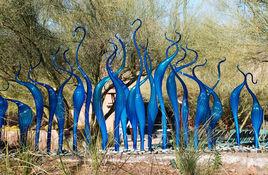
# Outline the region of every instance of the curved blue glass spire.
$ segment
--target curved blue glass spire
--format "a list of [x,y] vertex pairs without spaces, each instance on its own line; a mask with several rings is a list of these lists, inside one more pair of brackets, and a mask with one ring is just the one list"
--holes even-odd
[[[126,111],[130,121],[132,127],[133,145],[133,149],[136,150],[137,150],[137,141],[138,127],[138,123],[137,112],[135,107],[135,103],[136,91],[137,84],[135,84],[130,90],[128,95],[127,98]],[[140,86],[142,86],[147,80],[149,75],[147,73],[147,75],[144,79],[140,81]],[[150,63],[150,70],[152,69],[152,65]],[[144,55],[147,55],[147,51],[146,49],[146,54]],[[149,128],[149,123],[148,126]],[[153,112],[152,110],[151,112]]]
[[91,81],[86,73],[81,66],[78,59],[78,54],[80,47],[82,44],[85,38],[86,34],[86,29],[84,27],[78,26],[80,27],[76,27],[75,31],[74,29],[74,34],[76,34],[80,28],[83,32],[83,36],[78,45],[76,51],[76,62],[78,69],[83,76],[86,82],[87,88],[85,100],[85,118],[84,135],[85,135],[87,144],[91,143],[90,142],[90,130],[89,113],[90,105],[92,94],[92,85]]
[[[114,85],[116,93],[115,106],[115,111],[114,130],[114,137],[115,147],[115,151],[119,151],[120,142],[119,131],[120,124],[122,112],[123,112],[125,104],[125,95],[123,87],[121,85],[116,77],[115,73],[112,70],[111,65],[115,57],[115,54],[113,54],[109,56],[106,62],[106,68],[109,75]],[[118,48],[117,47],[113,42],[115,52],[117,52]]]
[[[2,128],[4,124],[5,120],[5,115],[8,108],[8,103],[6,99],[1,96],[0,97],[0,141],[1,139],[1,134]],[[9,88],[9,84],[7,80],[8,85],[7,88],[6,88],[0,91],[5,91]]]
[[[69,76],[59,87],[57,91],[57,104],[55,112],[58,123],[58,132],[59,136],[58,141],[58,154],[61,154],[63,149],[64,127],[65,121],[65,106],[64,101],[63,92],[65,85],[69,82],[73,75],[73,69],[69,62],[66,62],[71,70],[64,69],[66,68],[61,67],[56,64],[56,56],[58,52],[58,51],[53,55],[52,62],[56,70],[58,70],[58,69],[69,74]],[[66,49],[63,54],[64,55],[67,53],[69,49]],[[64,56],[65,58],[67,57],[65,56]]]
[[184,143],[185,147],[187,147],[189,142],[188,133],[189,132],[188,125],[189,108],[188,99],[188,90],[186,85],[182,78],[177,74],[176,69],[175,71],[173,67],[172,66],[172,70],[176,73],[174,73],[177,78],[180,82],[182,86],[183,90],[183,95],[181,111],[182,120],[183,130],[183,135]]
[[[127,115],[126,108],[126,103],[127,97],[129,93],[129,90],[127,86],[118,76],[118,74],[114,73],[114,77],[118,82],[122,88],[124,93],[124,102],[123,110],[121,114],[121,123],[123,135],[124,145],[124,149],[127,150],[128,150],[128,146],[127,131],[127,121],[132,119]],[[126,52],[124,44],[120,41],[118,36],[116,34],[115,36],[119,41],[119,42],[122,47],[123,51],[123,57],[127,56],[126,55]],[[115,58],[114,56],[113,59]],[[112,62],[111,63],[112,65]]]
[[[102,90],[105,85],[110,79],[110,78],[111,77],[107,76],[103,78],[102,78],[96,86],[95,86],[93,94],[93,109],[95,113],[98,124],[99,124],[102,136],[102,148],[103,150],[106,149],[107,144],[108,140],[108,137],[106,125],[102,108]],[[115,73],[117,76],[120,72],[121,73],[125,66],[126,60],[126,50],[124,42],[116,35],[116,37],[119,41],[123,50],[123,60],[121,65],[117,71]],[[114,54],[116,54],[115,52]]]
[[[175,122],[175,141],[176,147],[179,147],[180,141],[180,113],[178,100],[177,89],[175,78],[175,72],[173,71],[171,71],[167,79],[166,83],[166,87],[167,93],[171,103],[172,109],[173,107],[173,111]],[[184,54],[182,58],[178,60],[177,64],[178,63],[186,58],[186,51],[185,49],[181,47],[181,48],[184,52]],[[172,41],[173,43],[176,41]]]
[[0,97],[0,130],[3,126],[5,121],[5,114],[8,108],[8,104],[6,99],[1,96]]
[[[72,72],[72,74],[75,78],[77,82],[76,88],[75,88],[72,99],[73,99],[74,110],[73,117],[73,151],[77,152],[77,135],[78,123],[79,117],[81,110],[86,98],[86,94],[83,83],[80,77]],[[67,63],[69,64],[66,57],[66,54],[64,54],[64,58]]]
[[[198,54],[195,50],[188,48],[187,44],[186,46],[186,50],[184,50],[185,54],[184,55],[185,58],[188,50],[194,52],[195,54],[195,58],[190,62],[181,66],[179,66],[175,68],[174,69],[172,65],[171,67],[173,71],[170,74],[168,78],[168,81],[172,83],[170,84],[175,84],[175,86],[173,89],[170,85],[169,88],[170,93],[169,97],[170,99],[172,98],[171,94],[174,94],[175,97],[178,98],[176,93],[177,89],[175,81],[175,75],[180,82],[182,86],[183,90],[182,108],[181,110],[183,130],[185,131],[183,133],[184,143],[186,147],[188,144],[188,117],[189,113],[188,96],[188,90],[186,85],[182,79],[177,73],[183,69],[192,65],[198,60]],[[177,99],[176,102],[174,104],[178,106]],[[178,113],[178,117],[180,116]],[[178,61],[176,64],[179,63]],[[173,101],[175,101],[174,98]],[[168,88],[168,83],[167,86]]]
[[[47,140],[47,152],[50,153],[51,145],[51,134],[53,119],[56,110],[57,104],[57,94],[55,90],[50,85],[43,83],[37,81],[31,78],[31,73],[34,69],[40,65],[41,61],[41,59],[39,59],[38,63],[34,66],[31,65],[31,66],[28,72],[28,79],[34,83],[34,84],[39,85],[46,88],[48,94],[49,102],[49,119],[48,123]],[[59,50],[58,48],[58,50],[57,53]]]
[[[178,42],[180,41],[181,37],[179,33],[176,34],[179,34],[179,38],[178,41],[170,45],[166,50],[166,59],[165,59],[161,62],[160,63],[156,69],[154,75],[154,79],[156,90],[158,101],[160,104],[161,111],[162,117],[162,131],[163,129],[162,138],[162,149],[166,149],[167,147],[167,117],[164,102],[162,91],[162,83],[165,71],[171,62],[177,55],[179,51],[178,46]],[[173,47],[174,46],[176,47],[176,51],[170,56],[168,56],[169,49]]]
[[214,130],[223,113],[223,109],[221,101],[217,94],[214,91],[214,90],[218,84],[220,80],[221,76],[221,72],[220,67],[222,63],[226,61],[226,59],[224,59],[219,62],[217,67],[218,69],[218,79],[214,86],[211,88],[207,87],[209,94],[211,94],[213,97],[213,104],[211,113],[211,117],[209,123],[208,130],[209,128],[208,134],[208,138],[210,142],[208,144],[209,148],[212,148],[215,143],[214,132]]
[[[136,150],[137,150],[137,144],[138,126],[138,122],[137,113],[135,105],[136,90],[137,84],[137,82],[130,90],[128,95],[127,96],[126,111],[130,121],[132,128],[132,133],[133,149]],[[140,81],[140,86],[144,84],[147,81],[148,77],[148,73],[147,75],[144,79]],[[151,66],[150,64],[150,68],[151,70]],[[148,51],[146,50],[145,50],[146,52]],[[148,42],[147,43],[148,45]],[[147,56],[147,53],[146,54]]]
[[181,72],[180,73],[195,81],[198,84],[200,92],[198,97],[197,102],[196,112],[194,126],[194,148],[197,149],[199,140],[198,139],[198,134],[200,124],[204,124],[207,120],[208,119],[210,110],[209,105],[209,95],[208,95],[206,87],[202,81],[201,81],[196,77],[195,70],[198,67],[203,66],[207,63],[207,59],[205,62],[205,63],[197,65],[193,68],[192,72],[193,76],[190,75],[185,73]]
[[105,85],[110,79],[107,75],[106,77],[102,78],[99,82],[95,87],[93,93],[93,109],[96,116],[97,121],[99,125],[102,137],[102,149],[105,150],[107,145],[108,140],[108,136],[107,129],[103,112],[102,107],[102,90]]
[[[122,109],[120,117],[121,124],[122,128],[124,145],[124,149],[127,150],[128,150],[128,146],[127,131],[127,121],[132,119],[128,118],[126,110],[126,103],[127,97],[129,93],[129,90],[125,83],[119,78],[117,73],[113,72],[114,71],[110,68],[111,71],[113,76],[111,77],[109,73],[109,71],[108,73],[110,78],[112,79],[116,91],[116,95],[117,93],[121,93],[122,94],[122,98],[119,99],[124,101],[118,103],[122,104]],[[125,47],[122,41],[119,40],[121,47],[122,45],[123,53],[123,57],[125,56],[126,52]],[[111,65],[113,61],[116,56],[116,54],[112,57],[110,57],[111,61],[110,60],[109,65]],[[113,42],[109,42],[114,45],[114,48],[117,52],[118,48]],[[119,38],[116,34],[116,38],[119,39]],[[108,70],[107,68],[107,72]]]
[[[149,80],[150,86],[150,98],[147,107],[148,126],[148,147],[151,152],[152,149],[152,137],[153,129],[154,125],[158,110],[157,100],[156,91],[155,85],[154,78],[152,75],[152,62],[150,57],[148,53],[147,54],[148,50],[146,48],[145,53],[144,61],[146,72],[147,72],[147,76]],[[148,65],[147,60],[147,58],[150,64],[150,68]],[[142,82],[141,83],[142,85]]]
[[6,99],[9,101],[15,103],[18,107],[18,117],[19,121],[20,137],[20,145],[23,147],[25,147],[27,143],[27,136],[28,130],[32,123],[33,118],[33,114],[31,108],[27,105],[17,100],[10,99]]
[[19,84],[26,87],[31,93],[33,96],[35,102],[36,112],[36,125],[35,142],[35,150],[38,150],[39,148],[39,140],[41,125],[43,113],[44,107],[44,102],[42,94],[38,87],[33,84],[29,82],[25,82],[20,80],[19,77],[21,69],[21,65],[19,65],[19,69],[15,75],[15,81]]
[[[127,115],[129,116],[132,128],[133,142],[133,149],[136,150],[137,150],[137,141],[138,125],[138,121],[136,112],[135,103],[136,87],[136,83],[130,90],[128,95],[127,98],[127,102],[126,107]],[[147,81],[148,77],[147,75],[141,82],[140,80],[140,86],[141,86]],[[151,67],[150,68],[151,70]]]
[[[115,150],[118,151],[119,149],[119,143],[117,143],[119,138],[119,129],[117,132],[117,128],[118,130],[120,126],[116,124],[119,121],[119,122],[119,124],[121,120],[122,132],[123,132],[124,148],[126,150],[128,149],[127,130],[127,120],[128,118],[126,110],[126,100],[129,93],[129,89],[128,88],[120,78],[118,78],[117,74],[113,72],[112,68],[111,70],[111,65],[115,57],[115,56],[111,55],[108,59],[109,59],[109,63],[107,59],[106,66],[106,68],[109,75],[114,85],[116,93],[115,108],[115,123],[114,127],[116,127],[114,130],[116,136],[115,141]],[[114,49],[117,51],[118,49],[117,44],[116,46],[113,42],[109,42],[114,45]],[[117,117],[120,116],[119,120]],[[117,135],[118,133],[118,137],[117,139]],[[120,94],[120,96],[117,95]]]
[[78,125],[79,115],[81,111],[81,109],[84,103],[85,99],[86,96],[85,91],[82,80],[81,81],[80,77],[75,74],[72,75],[77,79],[77,83],[73,96],[74,114],[73,132],[73,151],[77,151],[77,129]]
[[215,139],[214,130],[223,113],[223,109],[221,101],[219,97],[214,91],[213,89],[207,86],[206,87],[209,92],[213,97],[213,104],[211,112],[211,116],[209,120],[208,119],[209,124],[207,129],[208,143],[208,148],[211,149],[212,149],[214,144],[215,144]]
[[230,99],[230,105],[232,114],[234,119],[235,125],[236,135],[236,139],[237,145],[240,145],[240,131],[238,117],[238,113],[240,97],[240,94],[242,90],[245,85],[246,81],[245,73],[244,73],[239,69],[239,65],[237,65],[237,69],[244,75],[244,81],[239,85],[231,92]]
[[136,85],[134,86],[130,89],[129,95],[127,97],[127,102],[126,107],[127,115],[130,116],[131,119],[130,120],[132,128],[132,133],[133,145],[133,149],[136,150],[137,148],[137,136],[138,132],[137,128],[138,126],[138,122],[135,106],[135,99],[136,89]]
[[222,63],[226,61],[226,59],[224,59],[219,62],[217,67],[218,71],[218,79],[217,81],[212,88],[211,88],[206,85],[205,85],[210,96],[211,94],[213,98],[213,104],[211,112],[210,117],[208,120],[209,123],[207,128],[208,144],[208,148],[211,149],[212,149],[214,144],[215,144],[215,139],[214,130],[223,113],[223,109],[221,101],[219,97],[215,92],[214,90],[218,84],[220,80],[221,74],[220,67]]
[[[137,52],[138,58],[139,56],[140,68],[138,78],[136,82],[135,95],[135,104],[136,114],[138,121],[139,125],[140,137],[140,150],[143,151],[144,151],[144,143],[145,125],[145,108],[143,99],[140,88],[140,83],[143,70],[143,60],[142,56],[140,52],[140,49],[137,44],[136,39],[136,35],[137,31],[141,28],[142,24],[142,22],[140,19],[136,19],[132,24],[133,26],[137,21],[139,22],[139,26],[134,30],[133,35],[132,37],[135,48]],[[144,55],[145,58],[147,53],[147,52],[145,50]],[[147,48],[144,49],[147,50]]]
[[[262,108],[256,96],[249,87],[247,82],[245,83],[246,87],[252,98],[253,102],[251,114],[251,119],[252,125],[254,132],[254,142],[255,148],[259,148],[259,135],[261,127],[261,126],[263,122],[264,113]],[[253,82],[253,75],[251,73],[247,73],[246,76],[247,78],[247,75],[251,75],[252,79],[252,83],[254,84],[258,83]]]
[[213,86],[212,89],[214,90],[220,81],[221,75],[221,69],[220,68],[221,64],[225,62],[226,60],[226,58],[222,59],[224,60],[219,61],[218,65],[217,66],[218,74],[218,78],[216,82]]

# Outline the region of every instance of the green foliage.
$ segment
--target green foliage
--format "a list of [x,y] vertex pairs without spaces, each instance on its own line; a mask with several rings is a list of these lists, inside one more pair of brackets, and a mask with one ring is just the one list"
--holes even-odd
[[[250,85],[259,98],[261,105],[267,108],[268,82],[265,76],[268,72],[267,65],[268,47],[267,28],[268,8],[267,1],[203,1],[193,10],[194,1],[180,0],[170,0],[166,3],[153,0],[144,1],[120,0],[88,0],[77,1],[73,0],[64,1],[34,0],[0,0],[0,76],[2,85],[2,79],[10,81],[11,86],[7,92],[0,92],[4,97],[15,98],[33,106],[33,100],[27,89],[14,83],[14,73],[17,69],[17,64],[22,63],[21,79],[26,80],[26,74],[30,64],[35,64],[41,58],[41,65],[34,71],[32,76],[39,81],[48,83],[57,88],[66,76],[57,73],[51,64],[51,55],[60,45],[64,48],[70,47],[69,59],[74,63],[75,48],[82,34],[75,37],[71,35],[76,26],[82,25],[87,28],[88,33],[79,53],[79,61],[95,85],[103,76],[107,75],[104,64],[111,48],[108,42],[118,32],[127,45],[127,67],[122,76],[125,82],[135,78],[138,68],[137,56],[130,36],[133,29],[131,22],[138,17],[143,20],[143,26],[137,37],[140,44],[144,44],[147,38],[149,39],[149,52],[152,58],[154,67],[165,58],[165,50],[168,44],[163,37],[166,31],[170,37],[175,37],[174,31],[176,30],[182,33],[182,47],[187,43],[189,47],[197,50],[200,58],[199,62],[203,62],[203,58],[208,58],[208,65],[204,68],[198,70],[197,74],[202,81],[211,86],[217,80],[217,62],[225,56],[227,60],[222,67],[222,80],[216,90],[223,102],[225,113],[224,124],[232,123],[230,119],[229,98],[230,92],[242,81],[242,77],[236,69],[236,64],[240,64],[243,70],[252,72],[258,81],[257,86]],[[183,77],[189,89],[190,115],[193,119],[195,111],[197,92],[197,86],[194,82]],[[250,110],[250,95],[243,93],[240,112],[243,118],[247,118]],[[72,106],[71,97],[75,82],[71,81],[65,89],[65,102],[69,111]],[[206,6],[213,6],[213,13],[209,13],[205,10]],[[147,99],[149,92],[145,87],[141,90]],[[191,61],[193,57],[191,53],[182,64]],[[62,63],[62,59],[59,55],[59,63]],[[42,88],[43,94],[47,97],[44,89]],[[45,97],[47,106],[49,99]],[[67,120],[68,126],[71,121]],[[241,121],[246,124],[247,120]],[[182,88],[178,87],[180,93]],[[63,48],[60,53],[62,56]],[[187,68],[186,72],[191,70]]]
[[198,150],[195,150],[193,144],[193,135],[190,135],[190,142],[188,147],[181,147],[177,149],[175,149],[175,159],[172,163],[173,167],[177,169],[181,174],[186,175],[212,175],[218,172],[221,167],[222,164],[221,155],[217,150],[212,150],[209,152],[207,152],[203,149],[207,146],[206,144],[207,140],[204,136],[205,132],[205,128],[201,128],[199,134],[200,135],[199,148]]
[[176,155],[177,168],[178,168],[181,174],[188,175],[193,175],[197,174],[198,170],[197,172],[198,165],[198,161],[200,158],[200,154],[199,152],[194,150],[192,146],[191,148],[187,149],[182,149],[177,152]]

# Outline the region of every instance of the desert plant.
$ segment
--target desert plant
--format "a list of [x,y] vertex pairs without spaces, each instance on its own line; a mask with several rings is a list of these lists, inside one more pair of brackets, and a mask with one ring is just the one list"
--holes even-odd
[[[193,135],[194,134],[190,133],[189,141],[190,139],[189,145],[186,147],[181,147],[177,149],[175,149],[175,166],[179,171],[181,174],[188,175],[200,175],[205,174],[203,175],[213,174],[220,168],[221,164],[221,157],[220,153],[216,150],[211,150],[211,153],[207,153],[206,154],[205,149],[207,145],[206,130],[206,123],[200,128],[199,132],[200,138],[199,145],[199,149],[195,150],[193,144]],[[202,161],[205,160],[207,161]]]

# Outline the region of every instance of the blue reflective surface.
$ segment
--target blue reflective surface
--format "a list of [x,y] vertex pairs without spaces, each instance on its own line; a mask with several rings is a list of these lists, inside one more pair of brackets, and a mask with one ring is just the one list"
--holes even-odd
[[[135,92],[135,103],[136,115],[138,120],[140,135],[140,150],[143,151],[144,149],[144,143],[145,125],[145,108],[143,99],[140,88],[141,84],[140,83],[143,70],[143,60],[140,50],[136,41],[136,32],[141,28],[142,24],[141,20],[140,19],[136,19],[132,24],[133,25],[137,22],[139,22],[139,25],[135,30],[132,37],[135,48],[137,52],[138,58],[139,58],[140,68],[138,76],[136,83]],[[144,57],[146,57],[146,52],[144,52]],[[146,50],[148,49],[146,48],[145,48]]]
[[[144,61],[146,72],[147,72],[147,76],[149,80],[150,86],[150,98],[147,107],[148,128],[148,149],[151,150],[152,150],[152,135],[154,127],[155,121],[157,115],[158,109],[157,101],[156,90],[155,85],[154,78],[152,75],[152,61],[148,53],[147,54],[148,50],[146,48],[145,53]],[[147,58],[150,64],[150,68],[148,65],[147,60]],[[143,83],[142,81],[141,84]]]
[[[238,118],[238,111],[240,99],[240,94],[242,90],[242,89],[245,85],[246,81],[246,77],[244,75],[244,81],[239,85],[231,92],[230,99],[230,104],[232,115],[234,119],[235,125],[236,135],[236,139],[237,145],[240,145],[240,130]],[[236,67],[239,69],[239,66]],[[245,75],[244,72],[243,74]]]
[[33,114],[31,108],[27,105],[23,103],[20,101],[12,99],[7,99],[7,100],[16,104],[18,108],[18,118],[20,133],[20,144],[23,148],[24,147],[27,145],[27,138],[28,130],[32,123],[33,118]]
[[[139,18],[132,22],[132,27],[138,23],[132,34],[132,40],[125,43],[118,35],[114,35],[122,49],[122,54],[118,54],[118,48],[116,44],[110,41],[113,51],[108,57],[106,61],[106,69],[109,75],[102,78],[95,86],[93,94],[93,112],[96,116],[96,120],[99,126],[102,138],[101,146],[103,150],[107,149],[108,143],[108,136],[106,122],[104,116],[102,103],[104,94],[102,92],[106,83],[111,80],[115,90],[115,101],[114,105],[115,115],[113,130],[114,142],[115,151],[119,151],[121,145],[120,134],[119,130],[122,129],[122,136],[124,144],[124,149],[128,151],[127,124],[129,120],[132,128],[132,133],[133,149],[137,151],[137,142],[138,132],[140,135],[140,146],[139,150],[145,150],[145,143],[146,123],[148,127],[148,150],[153,151],[152,137],[158,112],[158,102],[160,106],[162,131],[162,149],[165,150],[168,144],[167,129],[167,119],[172,117],[166,112],[162,88],[165,75],[167,79],[165,83],[168,97],[173,111],[174,117],[170,124],[175,126],[174,130],[175,136],[175,147],[183,146],[183,148],[187,147],[190,141],[189,136],[191,132],[189,128],[189,112],[188,89],[186,84],[180,75],[183,75],[195,81],[199,87],[199,92],[197,100],[193,134],[194,148],[198,150],[200,131],[205,131],[201,127],[205,128],[207,135],[208,148],[211,149],[216,145],[215,130],[217,125],[223,114],[223,105],[219,95],[214,91],[221,79],[221,64],[226,60],[221,60],[218,64],[218,79],[212,87],[207,85],[196,76],[195,71],[197,67],[205,66],[207,62],[194,66],[191,75],[181,71],[197,62],[198,58],[198,54],[194,49],[188,48],[187,43],[185,49],[179,43],[182,37],[177,31],[178,39],[176,40],[169,39],[165,34],[165,39],[171,43],[166,49],[165,58],[158,64],[154,71],[151,63],[156,61],[151,59],[149,53],[148,38],[145,47],[137,41],[137,35],[143,36],[144,33],[140,32],[142,22]],[[64,88],[73,77],[76,82],[72,96],[73,106],[73,143],[72,148],[76,153],[78,150],[78,127],[79,115],[83,105],[85,105],[84,126],[83,134],[87,145],[91,144],[91,134],[97,135],[98,131],[96,132],[90,131],[90,120],[89,112],[92,94],[92,86],[90,78],[82,67],[79,61],[79,52],[86,37],[87,33],[85,27],[79,26],[73,31],[74,37],[82,30],[82,36],[76,47],[75,56],[75,62],[77,69],[83,78],[74,72],[74,67],[67,58],[68,48],[63,53],[64,62],[60,62],[67,67],[61,65],[57,63],[57,57],[61,47],[53,54],[52,63],[59,74],[66,75],[65,79],[56,90],[48,84],[39,82],[31,76],[36,68],[40,65],[41,59],[33,66],[30,62],[30,68],[27,76],[30,82],[20,80],[21,64],[15,76],[15,81],[29,90],[34,98],[36,115],[35,149],[38,150],[40,130],[41,126],[44,107],[44,98],[38,86],[44,87],[48,93],[49,110],[47,140],[47,151],[49,154],[51,147],[51,133],[54,113],[56,116],[59,136],[58,145],[58,154],[64,153],[63,149],[65,118],[66,107],[68,98],[64,95]],[[264,115],[264,111],[260,104],[256,95],[251,89],[247,81],[247,77],[251,76],[252,83],[255,84],[252,73],[245,73],[237,67],[244,77],[243,82],[236,87],[232,92],[230,96],[230,106],[236,130],[236,142],[240,146],[240,133],[238,113],[241,91],[245,87],[252,100],[251,121],[254,134],[254,142],[255,148],[260,148],[259,137]],[[20,143],[23,147],[27,145],[27,133],[32,123],[33,117],[32,109],[24,103],[14,99],[6,99],[0,95],[0,129],[5,125],[5,114],[8,108],[8,101],[15,103],[18,107],[18,115],[20,134]],[[133,77],[137,76],[136,82],[133,78],[126,85],[120,74],[124,70],[129,72],[132,65],[127,65],[127,45],[133,41],[134,47],[128,47],[132,54],[137,53],[138,62],[138,74],[131,71]],[[150,96],[147,107],[142,96],[144,96],[142,86],[149,78]],[[176,81],[178,79],[183,91],[181,106],[178,101],[180,93],[178,93]],[[115,60],[117,55],[122,55],[121,66],[114,71],[112,66],[117,67]],[[190,62],[184,64],[184,60],[189,57],[190,53],[195,54]],[[183,55],[173,64],[172,62],[177,56],[181,50]],[[127,87],[134,82],[132,89]],[[143,72],[146,72],[146,77],[142,78]],[[131,64],[135,64],[135,60],[131,60]],[[166,73],[169,66],[171,71]],[[168,53],[173,49],[173,54]],[[85,81],[86,87],[84,87],[83,80]]]
[[[56,57],[59,50],[59,48],[56,53],[54,55],[52,62],[54,64],[55,68],[60,70],[69,74],[69,77],[61,84],[57,90],[57,98],[56,102],[57,102],[55,113],[58,123],[58,132],[59,136],[58,141],[58,154],[61,154],[63,150],[63,143],[64,133],[65,115],[65,106],[63,92],[64,88],[68,82],[69,82],[73,75],[73,69],[71,65],[70,65],[68,61],[65,63],[67,63],[70,69],[71,70],[64,69],[66,68],[61,67],[56,64]],[[66,55],[69,49],[66,49],[63,54],[66,62],[66,60]]]
[[[263,119],[264,115],[263,110],[256,96],[253,92],[248,85],[247,81],[246,83],[246,87],[251,96],[253,101],[251,113],[251,120],[254,133],[254,142],[255,148],[259,148],[260,147],[259,142],[259,137],[261,126],[263,122]],[[247,75],[251,75],[252,76],[252,80],[253,84],[257,84],[253,82],[253,75],[251,73],[247,73],[246,76],[247,78]]]
[[[175,120],[175,143],[177,148],[179,147],[180,143],[180,122],[181,124],[180,117],[180,111],[179,107],[177,91],[177,87],[175,79],[175,71],[171,71],[167,79],[166,84],[167,93],[173,109],[173,112]],[[178,63],[186,58],[186,51],[185,49],[181,47],[181,48],[184,52],[184,56],[176,62]]]
[[114,48],[114,50],[113,54],[110,55],[106,62],[106,68],[109,75],[114,85],[116,92],[115,107],[115,111],[114,130],[114,141],[115,151],[119,151],[120,143],[119,128],[120,126],[121,116],[124,109],[125,103],[125,95],[124,90],[120,83],[116,77],[115,73],[112,70],[111,65],[115,57],[115,53],[117,52],[117,47],[113,42]]
[[[178,41],[177,41],[169,46],[166,50],[166,59],[165,59],[161,62],[160,62],[155,71],[154,75],[154,79],[156,90],[158,102],[160,105],[161,112],[162,116],[162,131],[163,129],[162,138],[162,149],[166,149],[167,147],[167,116],[165,108],[162,90],[162,84],[164,75],[167,68],[171,62],[177,55],[179,51],[178,46],[178,42],[180,41],[181,37],[182,36],[180,36]],[[169,49],[173,47],[174,45],[176,48],[175,52],[170,56],[169,55]]]
[[[75,89],[72,97],[74,109],[73,110],[73,151],[75,151],[75,153],[78,149],[77,148],[77,138],[78,122],[80,113],[86,97],[86,95],[83,83],[80,77],[74,73],[72,72],[74,71],[68,71],[68,73],[74,77],[76,77],[75,78],[77,82],[76,87]],[[64,59],[67,64],[71,67],[69,62],[67,59],[66,55],[69,49],[67,49],[64,53]]]
[[48,123],[47,140],[47,152],[50,153],[51,145],[51,134],[53,119],[56,110],[57,104],[57,94],[55,90],[50,85],[43,83],[37,81],[31,78],[31,73],[34,69],[40,65],[41,61],[41,59],[39,59],[39,61],[36,65],[32,67],[32,64],[28,72],[28,79],[34,83],[34,84],[42,86],[46,88],[48,94],[49,104],[49,119]]
[[85,119],[84,134],[86,139],[86,143],[89,144],[90,142],[90,127],[89,116],[89,112],[92,95],[92,84],[90,79],[86,73],[81,66],[78,59],[78,54],[80,47],[82,44],[85,38],[86,34],[86,30],[84,27],[78,26],[80,27],[76,27],[76,30],[75,28],[74,33],[77,33],[80,28],[83,32],[83,36],[78,45],[76,51],[76,63],[79,71],[83,76],[84,80],[85,78],[87,88],[86,92],[85,103]]
[[6,99],[1,96],[0,97],[0,130],[4,125],[5,119],[5,115],[8,108],[8,103]]
[[40,131],[42,119],[44,107],[44,102],[42,94],[38,87],[33,84],[29,82],[21,81],[19,78],[20,73],[21,69],[21,65],[19,65],[19,69],[16,74],[15,77],[16,82],[21,85],[26,87],[31,93],[34,99],[36,112],[36,125],[35,142],[35,149],[38,150],[39,148],[39,141]]
[[218,84],[220,80],[221,74],[220,67],[222,63],[226,61],[226,59],[219,61],[217,68],[218,68],[218,79],[214,86],[211,88],[206,85],[207,90],[210,96],[210,94],[211,94],[213,98],[213,104],[211,112],[210,117],[208,120],[209,123],[207,128],[208,146],[209,149],[212,149],[215,144],[215,137],[214,130],[223,113],[223,107],[221,101],[219,97],[215,92],[214,90]]
[[193,68],[192,72],[193,76],[182,72],[179,73],[181,73],[189,78],[190,78],[195,81],[198,85],[199,87],[199,91],[200,91],[198,96],[197,101],[196,111],[194,125],[194,148],[197,149],[198,149],[198,145],[199,141],[198,139],[199,131],[199,127],[201,124],[205,124],[205,123],[210,115],[209,100],[209,96],[207,92],[205,84],[196,77],[195,70],[198,67],[203,66],[207,63],[207,59],[205,62],[205,63],[197,65]]
[[[97,121],[99,125],[101,131],[102,137],[102,148],[103,150],[106,149],[108,140],[108,136],[107,129],[103,112],[102,107],[102,90],[105,85],[110,79],[110,78],[111,77],[107,76],[103,78],[102,78],[96,86],[95,86],[93,94],[93,109],[95,113]],[[121,65],[115,73],[117,75],[121,73],[125,66],[126,60],[126,51],[124,42],[116,35],[116,37],[119,41],[123,49],[123,60]]]
[[[183,69],[192,65],[198,60],[198,53],[194,50],[187,47],[187,44],[186,46],[186,50],[183,51],[185,52],[184,56],[185,58],[187,54],[187,51],[191,51],[194,52],[195,56],[195,58],[190,62],[181,66],[179,66],[174,69],[171,65],[172,71],[169,76],[169,77],[167,78],[171,80],[168,80],[175,83],[175,76],[176,76],[182,86],[183,90],[183,95],[181,111],[182,120],[183,130],[184,145],[187,147],[188,145],[188,117],[189,113],[188,96],[188,90],[186,85],[183,80],[177,73],[178,72],[179,72]],[[177,87],[174,88],[176,89],[170,88],[170,91],[176,91],[177,89]],[[177,92],[176,95],[177,99],[178,98],[177,96]],[[178,145],[178,142],[175,143]],[[180,116],[178,113],[178,117]],[[176,64],[179,63],[178,61]],[[171,96],[170,94],[169,96]],[[173,93],[174,95],[174,92]]]

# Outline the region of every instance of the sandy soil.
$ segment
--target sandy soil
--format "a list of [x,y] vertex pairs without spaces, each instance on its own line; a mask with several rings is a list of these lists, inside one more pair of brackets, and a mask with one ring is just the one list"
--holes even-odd
[[[123,175],[127,174],[136,175],[149,175],[147,174],[160,175],[164,174],[171,175],[180,174],[179,170],[172,165],[172,161],[175,157],[171,154],[148,154],[138,155],[118,154],[116,155],[112,154],[105,157],[100,164],[94,166],[91,159],[79,159],[72,157],[65,157],[63,160],[64,164],[71,167],[71,174],[80,175],[95,174],[97,170],[97,174],[105,174]],[[221,156],[222,164],[219,169],[219,170],[213,173],[219,174],[226,175],[268,175],[268,153],[222,153]],[[207,154],[203,154],[198,163],[203,163],[210,160],[211,155]]]

